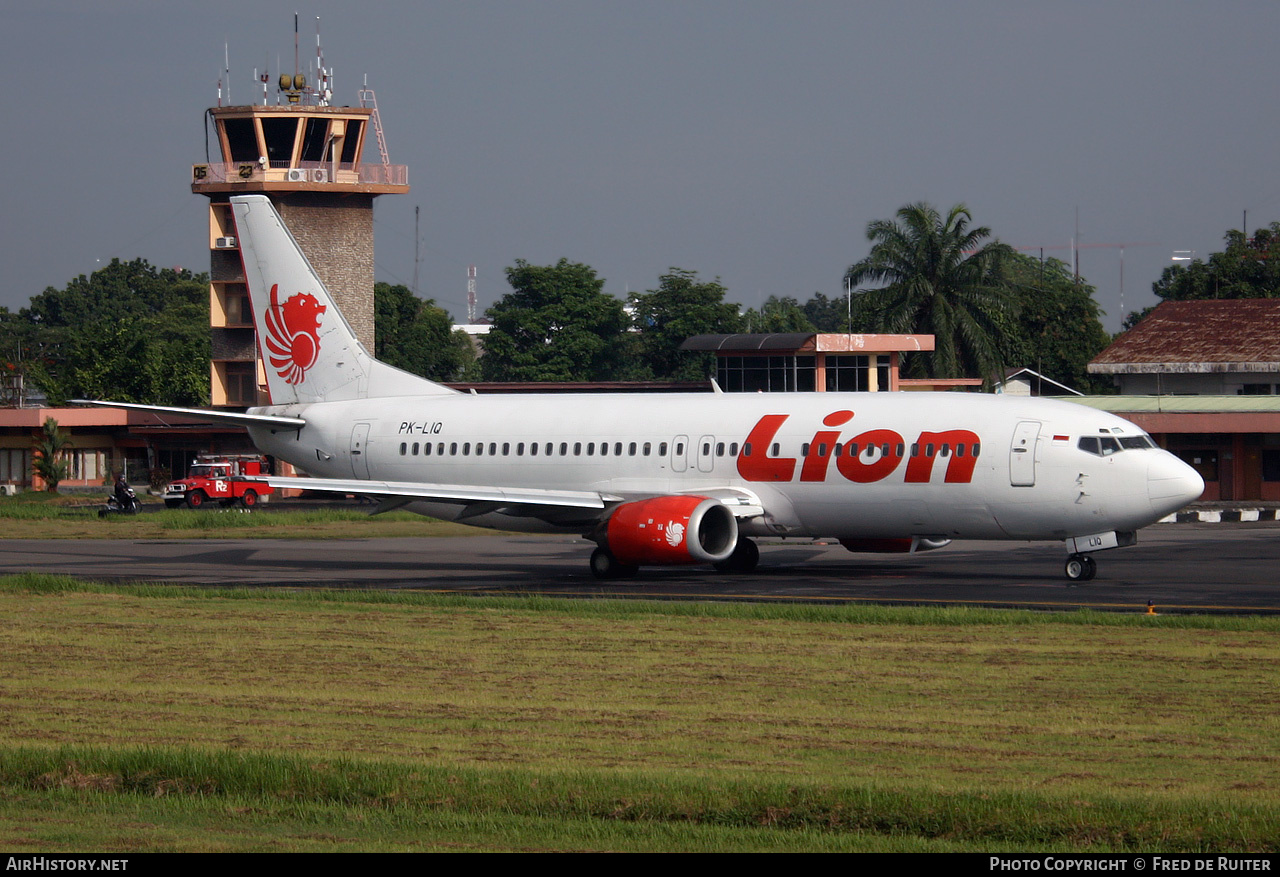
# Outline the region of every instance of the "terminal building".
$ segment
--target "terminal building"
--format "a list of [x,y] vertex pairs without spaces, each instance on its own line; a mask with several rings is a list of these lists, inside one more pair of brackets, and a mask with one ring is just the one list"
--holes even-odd
[[900,378],[900,364],[903,353],[934,350],[934,335],[831,334],[817,333],[773,333],[769,334],[725,334],[692,336],[681,345],[682,350],[715,352],[716,358],[716,382],[724,392],[875,392],[917,390],[964,389],[982,386],[982,379],[952,379],[916,380]]
[[1206,481],[1204,500],[1280,502],[1280,299],[1239,299],[1163,302],[1138,325],[1121,336],[1089,364],[1090,373],[1112,375],[1122,395],[1072,400],[1110,411],[1141,425],[1161,444],[1193,466]]

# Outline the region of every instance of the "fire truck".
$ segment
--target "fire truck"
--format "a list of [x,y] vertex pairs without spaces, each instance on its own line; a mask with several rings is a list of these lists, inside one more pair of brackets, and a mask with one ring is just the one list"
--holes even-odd
[[254,508],[262,496],[272,493],[272,488],[264,482],[232,480],[239,477],[267,474],[268,464],[265,457],[258,455],[220,455],[202,454],[197,456],[186,477],[170,483],[164,495],[165,506],[175,508],[184,504],[195,510],[212,501],[227,507],[238,502],[246,508]]

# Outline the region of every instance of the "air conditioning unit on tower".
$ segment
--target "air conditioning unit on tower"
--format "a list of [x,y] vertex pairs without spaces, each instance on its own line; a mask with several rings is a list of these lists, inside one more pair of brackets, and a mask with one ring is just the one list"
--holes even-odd
[[317,168],[312,170],[312,181],[316,183],[327,183],[329,180],[329,173],[327,169],[323,168]]
[[288,169],[286,178],[288,182],[309,182],[308,172],[304,169],[291,168]]
[[214,249],[235,249],[237,246],[237,241],[234,236],[216,237],[214,244]]

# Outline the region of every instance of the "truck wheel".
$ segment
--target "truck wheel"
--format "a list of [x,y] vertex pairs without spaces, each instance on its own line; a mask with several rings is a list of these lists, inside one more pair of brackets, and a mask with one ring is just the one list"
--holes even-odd
[[186,502],[189,507],[193,509],[198,509],[203,506],[207,498],[205,493],[201,490],[194,490],[187,493]]
[[240,500],[245,508],[254,508],[258,503],[258,495],[254,490],[249,489],[241,496]]

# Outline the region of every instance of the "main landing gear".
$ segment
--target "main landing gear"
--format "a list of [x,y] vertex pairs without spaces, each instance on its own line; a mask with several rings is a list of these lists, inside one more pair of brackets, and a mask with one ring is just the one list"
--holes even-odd
[[[593,551],[590,561],[591,574],[596,578],[601,580],[629,578],[634,577],[638,572],[640,566],[621,562],[605,548],[599,547]],[[758,565],[760,554],[759,549],[753,541],[744,538],[739,539],[732,554],[723,561],[713,565],[720,572],[745,573],[753,571]]]
[[634,577],[640,568],[636,565],[623,564],[604,548],[598,548],[593,551],[590,560],[590,567],[592,575],[598,579],[614,579]]
[[753,571],[757,567],[760,556],[759,550],[755,543],[749,539],[740,538],[729,558],[713,565],[719,572],[746,573]]
[[1097,570],[1096,560],[1090,555],[1077,553],[1069,556],[1065,564],[1065,574],[1068,579],[1074,582],[1091,580],[1095,577]]

